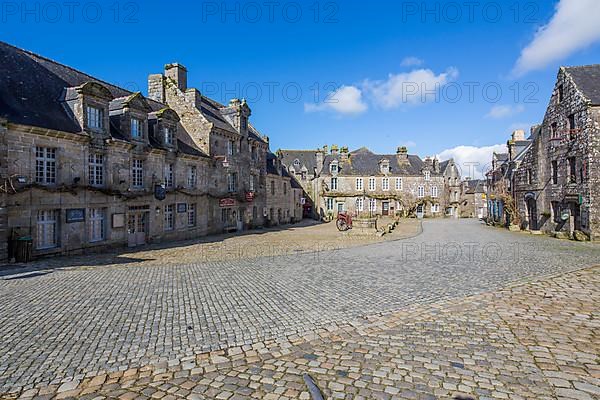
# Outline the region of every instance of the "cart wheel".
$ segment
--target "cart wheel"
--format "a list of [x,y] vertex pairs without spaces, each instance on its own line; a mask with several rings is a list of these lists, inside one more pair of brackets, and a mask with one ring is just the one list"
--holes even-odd
[[338,221],[337,219],[336,225],[339,231],[346,231],[348,230],[348,226],[345,220],[339,219]]

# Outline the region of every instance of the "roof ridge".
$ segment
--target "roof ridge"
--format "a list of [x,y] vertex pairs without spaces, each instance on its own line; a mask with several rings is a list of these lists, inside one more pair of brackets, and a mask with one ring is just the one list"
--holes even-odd
[[[29,55],[51,63],[68,69],[75,72],[90,78],[101,83],[108,85],[123,91],[129,93],[129,95],[136,93],[111,83],[107,81],[93,76],[88,73],[82,71],[47,57],[41,55],[29,50],[21,48],[0,40],[0,43],[18,51],[22,52]],[[163,104],[162,102],[158,104]]]
[[588,68],[586,67],[600,67],[600,63],[595,63],[597,64],[588,64],[572,66],[562,66],[562,68],[567,69]]

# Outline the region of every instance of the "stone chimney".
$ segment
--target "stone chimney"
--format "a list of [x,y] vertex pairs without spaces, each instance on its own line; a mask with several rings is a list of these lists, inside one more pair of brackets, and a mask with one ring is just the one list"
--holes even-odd
[[324,145],[322,149],[322,150],[325,155],[328,154],[329,150],[328,145]]
[[397,157],[399,164],[407,164],[409,163],[408,154],[408,149],[404,146],[397,148]]
[[180,90],[185,92],[187,89],[187,69],[182,65],[178,63],[173,63],[165,65],[165,76],[169,79],[175,82],[177,86]]
[[161,103],[166,103],[165,92],[164,84],[163,79],[164,78],[162,74],[151,74],[148,78],[148,98]]
[[348,159],[349,154],[349,150],[347,146],[343,146],[345,147],[341,147],[340,152],[340,160],[345,161],[349,160]]
[[315,173],[320,173],[324,163],[324,158],[326,154],[326,150],[322,149],[318,149],[315,154],[316,160],[316,169]]
[[515,130],[512,134],[512,141],[524,141],[525,139],[525,131],[523,130]]
[[438,158],[436,157],[434,157],[433,160],[433,171],[437,173],[441,172],[440,171],[440,163]]
[[334,144],[334,145],[331,146],[331,153],[332,155],[336,155],[338,154],[338,150],[339,150],[338,146]]

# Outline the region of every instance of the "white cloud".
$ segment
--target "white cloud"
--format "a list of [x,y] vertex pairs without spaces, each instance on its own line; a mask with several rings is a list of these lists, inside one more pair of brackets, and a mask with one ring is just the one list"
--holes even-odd
[[441,88],[452,80],[456,79],[458,75],[458,70],[450,67],[447,71],[436,75],[431,69],[418,69],[410,72],[397,74],[390,74],[387,80],[383,81],[365,81],[364,86],[365,91],[374,103],[386,109],[390,109],[397,108],[403,105],[414,105],[427,102],[435,99]]
[[342,114],[359,114],[367,110],[369,108],[363,99],[363,94],[361,90],[354,86],[343,86],[329,95],[327,99],[323,102],[318,104],[305,104],[305,112],[332,111]]
[[511,117],[518,114],[523,112],[526,108],[522,105],[497,105],[492,107],[492,108],[486,116],[487,118],[500,119],[504,118]]
[[507,152],[506,145],[500,144],[496,145],[480,147],[470,146],[459,146],[442,151],[438,156],[442,161],[453,158],[460,169],[463,178],[470,177],[474,179],[484,179],[484,173],[490,169],[493,152],[502,153]]
[[400,146],[404,146],[410,149],[413,148],[417,147],[417,143],[413,141],[407,141],[402,143],[401,142]]
[[425,61],[417,57],[411,56],[412,57],[407,57],[401,62],[401,66],[406,67],[408,67],[421,66],[424,62]]
[[561,60],[578,51],[600,40],[600,0],[560,0],[556,7],[556,12],[548,24],[538,29],[532,42],[523,49],[512,72],[517,76],[521,76],[533,70],[543,69],[552,63]]

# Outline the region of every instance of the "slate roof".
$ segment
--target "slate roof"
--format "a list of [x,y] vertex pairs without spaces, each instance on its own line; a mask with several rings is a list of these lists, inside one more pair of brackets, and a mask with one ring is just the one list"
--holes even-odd
[[[308,173],[313,173],[317,166],[317,150],[279,150],[278,153],[283,164],[289,169],[293,167],[296,171],[294,172],[300,172],[303,166],[305,167]],[[295,160],[298,160],[300,164],[300,171],[295,169],[294,165]]]
[[[347,161],[342,160],[342,155],[327,155],[324,162],[323,173],[329,174],[331,161],[338,160],[339,165],[339,176],[377,176],[382,175],[380,169],[380,161],[386,158],[390,163],[390,170],[393,175],[401,175],[414,176],[421,175],[424,167],[425,163],[419,156],[413,155],[408,155],[408,163],[399,163],[397,154],[386,155],[376,154],[364,147],[349,153]],[[443,171],[440,167],[440,173],[431,172],[433,176],[442,174]]]
[[[277,156],[271,152],[267,152],[266,161],[267,165],[266,166],[267,173],[273,175],[281,175],[276,166]],[[284,170],[282,167],[282,171]]]
[[[0,40],[0,116],[14,123],[80,134],[82,130],[77,121],[71,117],[60,100],[66,88],[75,87],[91,81],[99,83],[108,89],[114,98],[109,107],[112,110],[118,109],[124,100],[134,93],[67,66],[25,50],[19,49]],[[216,127],[232,132],[238,132],[226,120],[219,110],[226,107],[213,100],[203,96],[202,111],[206,118]],[[194,155],[206,155],[194,146],[190,138],[182,137],[177,140],[185,145],[180,147],[181,152]],[[167,105],[145,98],[154,113],[163,109]],[[111,121],[111,134],[115,139],[126,140],[115,124]],[[256,140],[264,142],[264,140],[250,124],[250,136]],[[150,143],[158,148],[157,143]]]
[[591,101],[592,105],[600,105],[600,64],[570,67],[564,68],[568,75],[570,75],[578,88],[585,96],[587,98]]
[[487,182],[484,180],[471,180],[467,181],[467,187],[466,194],[485,193],[484,186]]

